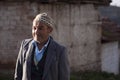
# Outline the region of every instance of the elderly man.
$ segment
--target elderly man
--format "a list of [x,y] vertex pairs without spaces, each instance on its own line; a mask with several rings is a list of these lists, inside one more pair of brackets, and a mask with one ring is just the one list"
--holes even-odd
[[69,80],[70,76],[70,73],[68,60],[66,52],[66,48],[62,46],[53,40],[50,34],[52,32],[54,25],[53,20],[45,13],[40,13],[42,14],[38,14],[33,21],[32,32],[33,38],[29,39],[26,39],[22,41],[18,57],[16,62],[16,66],[14,80]]

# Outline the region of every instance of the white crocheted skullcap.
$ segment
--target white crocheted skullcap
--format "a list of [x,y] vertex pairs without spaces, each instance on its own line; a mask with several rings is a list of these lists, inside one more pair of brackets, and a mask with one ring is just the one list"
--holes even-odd
[[47,13],[42,13],[38,14],[35,18],[33,22],[33,26],[35,22],[40,22],[46,24],[48,26],[53,28],[55,24],[54,23],[53,19],[50,17],[49,17]]

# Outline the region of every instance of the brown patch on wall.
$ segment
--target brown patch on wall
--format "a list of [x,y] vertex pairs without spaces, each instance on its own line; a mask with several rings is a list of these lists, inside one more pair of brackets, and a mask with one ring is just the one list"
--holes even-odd
[[4,63],[0,61],[0,69],[14,69],[15,67],[15,62],[11,61],[9,61],[5,63]]
[[[97,62],[89,63],[91,64],[80,65],[75,68],[79,68],[79,71],[85,72],[86,71],[101,71],[101,62],[99,61],[95,61]],[[71,72],[77,72],[77,70],[73,67],[71,67]]]

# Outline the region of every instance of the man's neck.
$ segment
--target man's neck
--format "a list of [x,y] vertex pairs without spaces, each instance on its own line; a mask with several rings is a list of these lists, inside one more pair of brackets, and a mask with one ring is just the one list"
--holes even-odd
[[41,48],[42,49],[43,46],[47,43],[48,39],[49,38],[46,39],[41,41],[37,41],[37,45],[40,51]]

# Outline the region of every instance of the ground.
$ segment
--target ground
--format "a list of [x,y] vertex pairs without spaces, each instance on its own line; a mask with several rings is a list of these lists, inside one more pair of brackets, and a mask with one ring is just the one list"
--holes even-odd
[[[112,73],[103,72],[99,72],[93,71],[95,72],[91,71],[86,71],[88,72],[72,72],[71,75],[70,80],[120,80],[120,73],[119,75],[115,75]],[[8,73],[7,71],[3,73],[0,72],[0,80],[13,80],[13,76],[15,75],[11,74],[14,72]]]

